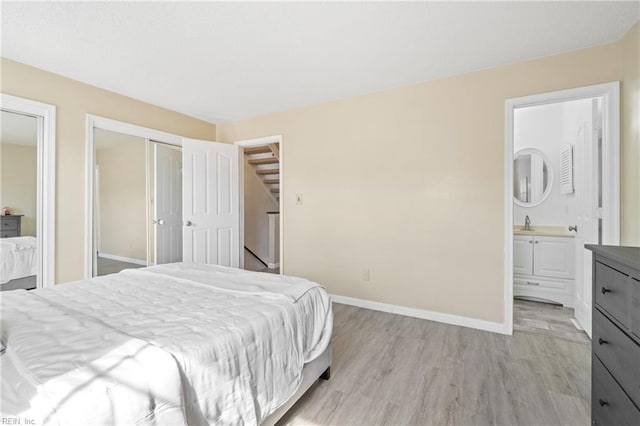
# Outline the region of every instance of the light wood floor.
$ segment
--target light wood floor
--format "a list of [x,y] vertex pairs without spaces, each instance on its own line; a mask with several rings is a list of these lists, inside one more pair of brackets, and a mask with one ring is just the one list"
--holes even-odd
[[343,305],[334,304],[334,326],[332,376],[330,381],[318,381],[281,421],[280,425],[590,425],[590,344],[542,334],[516,331],[512,337]]
[[99,257],[98,256],[97,261],[98,276],[101,276],[110,274],[117,273],[125,269],[131,269],[140,268],[144,266],[136,264],[121,261]]
[[554,336],[587,343],[590,341],[588,335],[582,329],[578,329],[572,321],[575,315],[574,309],[552,304],[533,301],[517,300],[514,300],[514,330],[524,331]]

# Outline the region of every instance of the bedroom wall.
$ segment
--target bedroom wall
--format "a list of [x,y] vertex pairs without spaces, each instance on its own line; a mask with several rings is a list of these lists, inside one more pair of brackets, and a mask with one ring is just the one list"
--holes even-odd
[[621,121],[621,166],[622,170],[621,187],[622,215],[621,220],[622,232],[621,241],[622,245],[631,245],[640,246],[640,24],[636,24],[625,36],[621,42],[621,58],[622,62],[621,105],[622,112]]
[[146,174],[146,155],[145,140],[139,137],[117,134],[119,144],[105,148],[100,148],[114,132],[96,131],[96,163],[99,167],[100,239],[98,251],[101,253],[134,259],[143,262],[147,262],[147,213]]
[[[597,47],[347,99],[218,125],[217,140],[233,141],[283,133],[284,155],[284,273],[308,277],[325,285],[330,293],[500,323],[504,318],[504,103],[509,98],[618,80],[622,77],[619,42]],[[625,204],[627,215],[638,213],[637,208]],[[304,205],[296,205],[295,194],[303,194]],[[370,281],[363,280],[363,273],[370,270]]]
[[0,92],[52,104],[57,107],[56,150],[56,283],[81,279],[84,273],[85,249],[84,215],[85,201],[85,181],[86,113],[93,114],[193,138],[215,139],[216,125],[178,113],[32,67],[3,58],[0,63],[2,74],[0,81]]
[[2,141],[0,148],[0,208],[7,206],[11,208],[11,213],[24,215],[21,220],[21,231],[23,236],[36,236],[36,220],[37,204],[36,200],[37,188],[37,162],[36,147],[9,143]]
[[267,192],[260,178],[256,175],[254,167],[248,163],[247,157],[244,157],[244,232],[245,238],[244,244],[260,258],[263,262],[268,262],[269,251],[268,242],[268,217],[266,213],[270,211],[279,211],[279,206]]

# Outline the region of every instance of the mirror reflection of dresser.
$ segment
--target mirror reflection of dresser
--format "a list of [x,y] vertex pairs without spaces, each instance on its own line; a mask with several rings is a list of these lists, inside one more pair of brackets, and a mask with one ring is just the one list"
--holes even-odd
[[3,216],[0,216],[0,238],[16,237],[21,236],[21,223],[23,215],[7,215]]

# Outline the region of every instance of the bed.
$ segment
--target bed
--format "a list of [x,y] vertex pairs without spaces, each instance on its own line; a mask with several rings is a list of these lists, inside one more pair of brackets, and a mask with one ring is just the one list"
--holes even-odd
[[3,417],[34,420],[36,424],[82,425],[95,424],[274,424],[319,376],[328,377],[331,360],[330,342],[333,319],[330,299],[322,287],[315,283],[299,278],[252,272],[218,266],[177,263],[132,270],[28,292],[19,290],[0,293],[2,353],[0,360],[1,391],[0,412]]
[[38,265],[37,240],[32,236],[22,236],[20,237],[14,237],[0,238],[0,291],[18,289],[31,289],[36,287],[36,280]]

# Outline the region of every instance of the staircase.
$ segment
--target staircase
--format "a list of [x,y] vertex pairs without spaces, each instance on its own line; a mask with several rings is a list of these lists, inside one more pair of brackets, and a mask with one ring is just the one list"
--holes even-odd
[[247,158],[249,164],[254,168],[255,172],[262,181],[270,194],[277,203],[279,201],[280,179],[280,164],[279,143],[265,145],[245,148],[243,153]]

